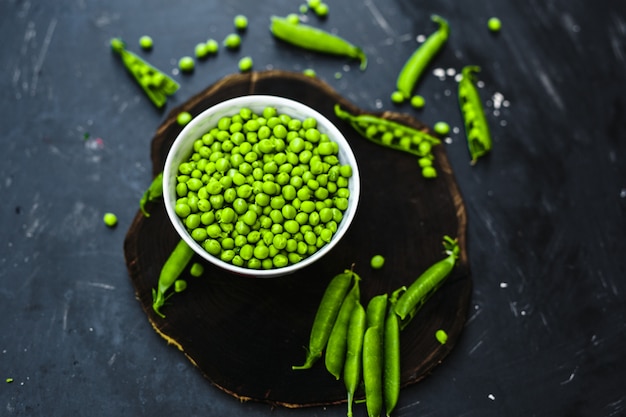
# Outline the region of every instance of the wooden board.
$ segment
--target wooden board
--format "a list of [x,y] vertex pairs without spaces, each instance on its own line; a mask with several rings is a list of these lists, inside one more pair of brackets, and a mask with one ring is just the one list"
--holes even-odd
[[[158,202],[149,205],[151,216],[147,218],[138,213],[127,233],[124,248],[129,274],[138,299],[154,329],[169,342],[175,344],[213,385],[240,399],[260,401],[288,407],[298,407],[345,402],[344,382],[335,380],[325,369],[322,359],[310,370],[292,371],[291,366],[303,363],[311,325],[322,294],[333,276],[354,264],[355,271],[361,276],[362,304],[366,305],[371,297],[409,284],[430,265],[443,257],[442,239],[444,235],[458,237],[461,249],[458,265],[445,283],[401,334],[402,386],[418,382],[431,372],[452,350],[463,329],[471,296],[471,281],[466,248],[466,215],[464,206],[443,146],[434,147],[437,179],[423,179],[414,156],[377,146],[362,138],[334,115],[333,106],[337,103],[352,113],[363,112],[322,81],[295,73],[268,71],[228,76],[171,111],[154,136],[151,151],[154,176],[162,171],[167,152],[181,128],[176,122],[177,113],[187,111],[194,115],[223,100],[247,94],[270,94],[295,99],[316,109],[335,123],[353,147],[361,173],[361,201],[353,224],[344,238],[324,259],[291,276],[266,279],[245,278],[224,272],[206,263],[203,277],[182,276],[188,283],[188,290],[170,298],[163,309],[164,319],[153,313],[151,290],[157,286],[160,269],[179,238],[167,218],[164,205]],[[424,124],[405,114],[386,112],[378,115],[428,131]],[[386,263],[382,270],[370,269],[369,260],[375,253],[385,255]],[[448,342],[442,345],[434,338],[438,328],[448,332]]]

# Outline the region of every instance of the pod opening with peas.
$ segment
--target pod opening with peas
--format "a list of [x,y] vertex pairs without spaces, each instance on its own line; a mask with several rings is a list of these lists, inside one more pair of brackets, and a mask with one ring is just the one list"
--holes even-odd
[[[207,117],[197,116],[185,127],[194,130],[194,137],[187,137],[189,152],[186,156],[174,155],[178,162],[169,164],[170,218],[177,217],[175,223],[203,252],[206,259],[234,272],[241,268],[256,276],[261,271],[269,272],[298,265],[314,257],[335,239],[341,237],[354,214],[355,182],[356,161],[348,147],[350,158],[346,158],[346,143],[339,143],[327,130],[327,120],[320,124],[322,115],[314,111],[314,116],[299,111],[268,104],[259,104],[260,96],[246,96],[220,103],[229,110]],[[279,97],[281,103],[300,104]],[[235,107],[226,105],[238,101],[242,104]]]

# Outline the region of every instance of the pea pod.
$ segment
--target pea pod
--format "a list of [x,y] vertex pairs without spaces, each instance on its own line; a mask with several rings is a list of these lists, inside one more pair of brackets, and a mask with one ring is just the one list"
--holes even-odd
[[146,94],[156,107],[160,108],[164,106],[168,96],[174,94],[179,88],[179,84],[170,77],[147,62],[135,54],[127,50],[124,42],[118,38],[111,39],[111,46],[113,51],[120,55],[125,66],[142,88]]
[[194,251],[181,239],[176,246],[162,267],[159,278],[157,289],[152,291],[153,301],[153,309],[160,317],[166,317],[160,310],[167,298],[165,295],[169,288],[174,284],[193,257]]
[[388,417],[396,407],[399,397],[401,378],[400,345],[400,333],[398,317],[391,307],[388,311],[385,321],[383,339],[383,352],[384,356],[383,363],[383,396],[386,414]]
[[382,347],[381,332],[379,328],[375,326],[373,327],[368,327],[365,333],[363,343],[363,379],[367,412],[369,417],[377,417],[381,415],[383,402],[382,389],[382,376],[383,362]]
[[314,319],[310,335],[306,358],[304,364],[299,366],[292,366],[293,370],[308,369],[321,357],[323,352],[327,345],[328,340],[342,304],[349,290],[353,278],[355,274],[350,270],[346,270],[332,278],[323,295]]
[[480,67],[476,66],[467,66],[462,69],[462,77],[459,83],[458,89],[459,103],[464,120],[464,124],[472,165],[476,163],[478,158],[483,156],[491,150],[492,142],[490,131],[485,115],[484,110],[475,82],[475,73],[480,72]]
[[384,327],[385,316],[387,309],[388,294],[380,294],[371,298],[367,306],[366,310],[366,314],[368,327],[378,327],[382,331]]
[[389,120],[370,114],[362,114],[356,115],[342,109],[337,103],[334,107],[335,115],[341,119],[349,123],[356,132],[366,139],[378,145],[392,149],[404,152],[417,156],[421,167],[423,176],[429,178],[436,176],[436,172],[432,164],[434,157],[432,151],[432,147],[441,143],[439,139],[422,130],[415,129],[407,125]]
[[398,76],[396,84],[397,89],[406,100],[411,97],[414,87],[429,63],[447,41],[449,34],[449,25],[447,21],[440,16],[434,15],[430,19],[439,24],[438,30],[429,36],[424,43],[419,46],[406,62]]
[[352,312],[349,324],[347,336],[347,346],[343,377],[345,386],[347,391],[347,401],[348,407],[347,416],[352,417],[353,414],[352,409],[355,393],[361,382],[362,372],[362,360],[363,340],[366,329],[366,314],[365,310],[361,304],[357,302]]
[[148,202],[152,202],[161,197],[163,193],[162,183],[163,177],[163,173],[161,172],[154,178],[150,185],[146,190],[140,200],[139,206],[141,211],[145,217],[150,217],[150,213],[146,210],[146,205]]
[[433,264],[416,279],[399,298],[394,307],[394,310],[402,322],[402,327],[405,327],[427,300],[439,287],[455,266],[458,255],[459,249],[457,241],[445,235],[444,240],[444,247],[447,253],[447,257]]
[[360,292],[359,283],[360,279],[358,275],[354,273],[354,281],[353,286],[344,300],[335,322],[328,340],[325,356],[325,364],[328,371],[339,380],[344,366],[346,354],[347,342],[347,335],[352,312],[360,298]]
[[361,70],[365,70],[367,66],[367,57],[363,50],[340,37],[320,29],[300,23],[294,23],[284,18],[273,16],[271,20],[270,30],[275,37],[291,44],[295,46],[316,52],[348,57],[360,60],[360,66]]

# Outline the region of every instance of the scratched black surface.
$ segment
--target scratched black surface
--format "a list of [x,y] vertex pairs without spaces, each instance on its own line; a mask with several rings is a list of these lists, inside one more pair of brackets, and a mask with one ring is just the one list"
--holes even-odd
[[[469,5],[449,0],[434,2],[401,0],[330,3],[330,16],[322,22],[309,13],[309,21],[362,45],[370,57],[369,69],[361,73],[354,62],[297,51],[272,39],[268,32],[269,15],[296,12],[301,2],[273,1],[120,1],[62,0],[54,2],[3,0],[0,4],[1,135],[0,192],[0,407],[4,416],[124,415],[341,416],[346,412],[343,405],[292,410],[252,402],[243,404],[211,386],[183,356],[153,331],[133,294],[122,252],[123,237],[135,214],[137,199],[151,180],[149,142],[166,113],[154,110],[107,47],[110,37],[122,36],[136,52],[136,39],[147,33],[155,39],[154,51],[144,55],[158,67],[171,73],[179,56],[192,53],[195,44],[210,37],[221,39],[232,30],[232,16],[244,12],[251,21],[240,51],[200,62],[192,76],[175,75],[182,87],[168,105],[170,109],[222,77],[237,71],[239,56],[252,55],[256,69],[274,68],[297,71],[310,67],[360,108],[405,110],[430,125],[442,119],[460,129],[453,74],[466,64],[481,65],[482,95],[495,141],[492,155],[470,168],[462,133],[453,132],[446,148],[468,211],[468,246],[474,281],[471,314],[459,342],[447,360],[422,382],[403,390],[395,415],[468,416],[625,416],[626,343],[625,270],[626,150],[626,5],[615,0],[592,5],[581,0],[509,2],[478,0]],[[417,88],[429,103],[423,111],[393,106],[388,99],[398,70],[417,44],[415,37],[433,32],[432,12],[447,17],[453,29],[448,43]],[[100,221],[104,211],[115,211],[121,223],[109,231]],[[485,28],[489,16],[501,17],[504,30],[495,36]]]

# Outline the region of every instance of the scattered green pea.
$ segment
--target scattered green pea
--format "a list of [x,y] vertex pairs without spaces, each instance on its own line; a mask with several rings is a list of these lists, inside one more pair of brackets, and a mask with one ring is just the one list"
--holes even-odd
[[436,133],[443,136],[443,135],[447,135],[450,131],[450,126],[445,122],[441,121],[436,123],[435,124],[433,128]]
[[491,17],[488,21],[488,27],[490,31],[495,32],[499,32],[501,29],[501,22],[499,18],[495,17]]
[[384,266],[385,260],[385,258],[381,255],[376,255],[371,258],[370,263],[370,264],[373,269],[380,269]]
[[300,23],[300,19],[298,15],[294,13],[293,13],[286,15],[286,20],[293,24],[297,24]]
[[189,56],[185,56],[179,59],[178,65],[179,69],[184,72],[190,72],[194,70],[195,66],[195,62],[193,58]]
[[207,57],[209,53],[208,51],[207,44],[203,42],[199,43],[195,46],[195,50],[194,50],[196,58],[201,59],[203,59]]
[[238,34],[234,33],[233,33],[226,36],[223,42],[224,46],[229,49],[234,50],[239,48],[241,44],[241,38]]
[[390,97],[392,102],[396,104],[400,104],[404,102],[404,95],[399,91],[394,91],[391,95]]
[[192,116],[189,112],[183,111],[184,112],[180,112],[177,116],[177,121],[178,125],[183,126],[187,124],[192,120]]
[[307,4],[310,9],[314,9],[319,6],[323,2],[320,0],[308,0],[307,3]]
[[201,263],[195,262],[194,262],[190,268],[190,274],[195,277],[199,277],[203,275],[204,271],[204,267]]
[[6,378],[6,383],[11,383],[15,380],[13,378],[9,377]]
[[411,98],[410,102],[411,106],[417,109],[422,109],[425,105],[425,100],[423,96],[419,95],[415,95]]
[[299,12],[302,14],[306,14],[308,10],[308,5],[306,4],[301,4],[299,8]]
[[303,74],[310,77],[314,78],[317,75],[315,70],[310,68],[308,68],[303,70]]
[[320,2],[313,10],[318,17],[325,17],[327,16],[329,12],[329,8],[327,4],[323,2]]
[[341,79],[343,75],[341,72],[335,72],[334,76],[336,80],[337,79]]
[[233,21],[235,28],[240,31],[243,31],[247,29],[248,25],[248,20],[246,16],[242,15],[236,15]]
[[435,336],[438,342],[442,344],[444,344],[447,342],[448,336],[446,332],[444,330],[440,329],[436,331]]
[[207,53],[212,55],[216,54],[219,50],[219,43],[214,39],[209,39],[205,44]]
[[139,42],[140,47],[145,50],[149,50],[152,49],[153,45],[153,39],[149,36],[145,35],[140,37]]
[[109,227],[114,227],[116,226],[118,221],[117,217],[114,213],[108,212],[104,214],[103,219],[104,223]]
[[238,65],[240,72],[247,72],[251,70],[253,66],[253,61],[251,57],[247,56],[246,57],[242,57],[239,61]]
[[179,279],[177,280],[176,280],[174,284],[174,288],[175,292],[179,293],[184,291],[187,287],[187,283],[185,280]]

